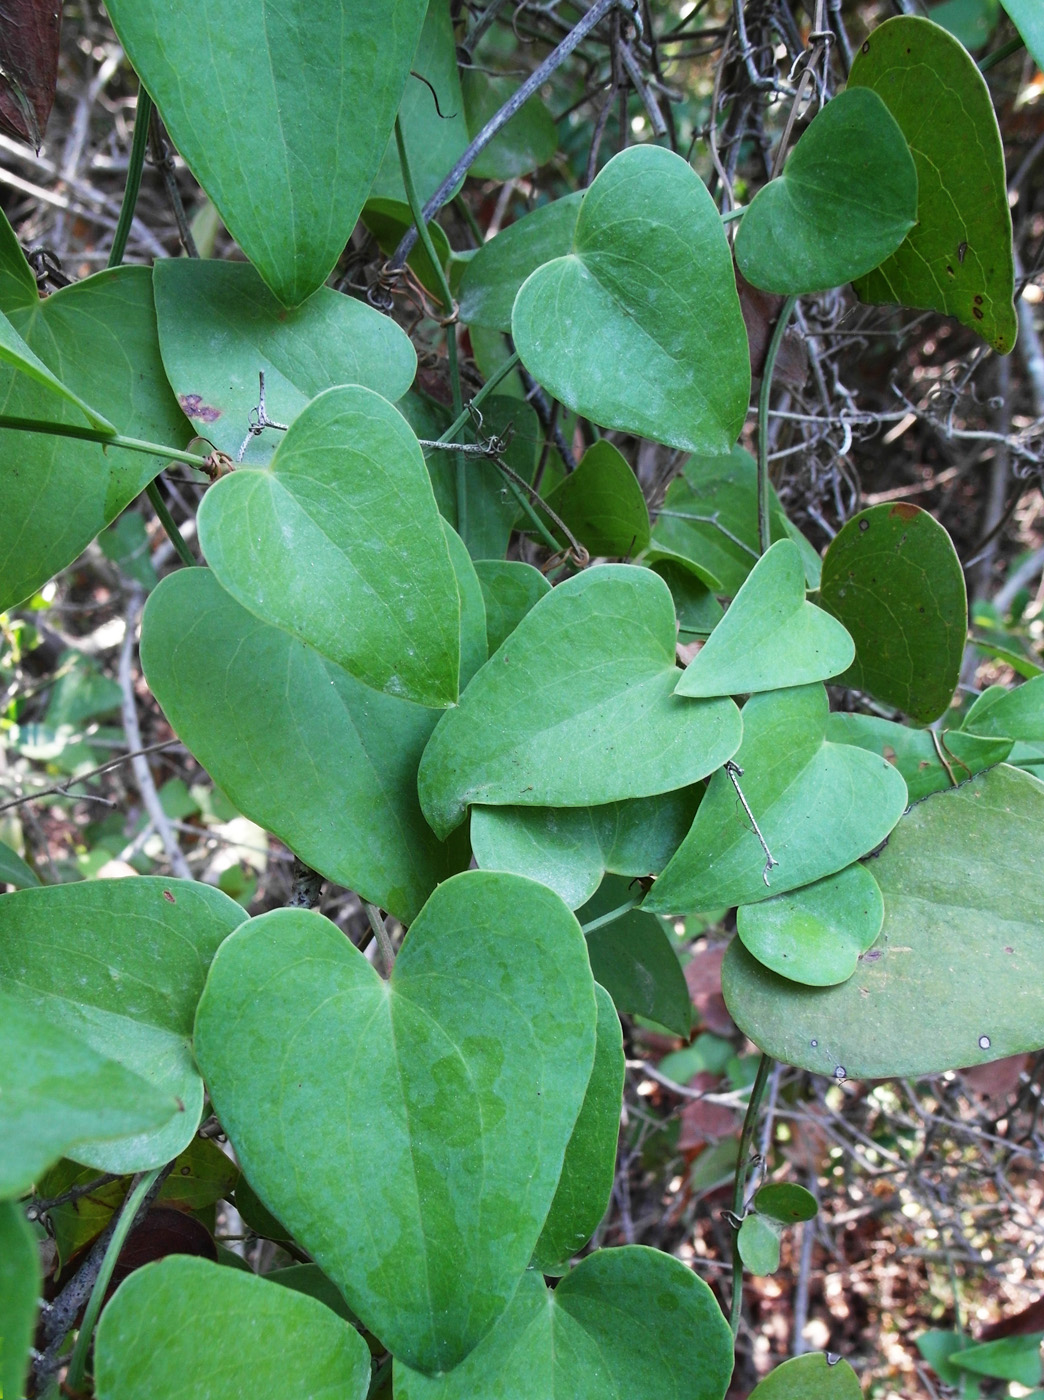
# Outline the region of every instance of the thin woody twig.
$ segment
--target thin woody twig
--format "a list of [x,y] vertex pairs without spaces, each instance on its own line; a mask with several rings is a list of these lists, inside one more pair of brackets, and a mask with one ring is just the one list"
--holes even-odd
[[744,770],[730,759],[723,766],[733,786],[757,838],[766,856],[766,860],[762,875],[765,885],[770,887],[769,874],[771,869],[778,866],[779,862],[773,857],[769,848],[747,801],[739,785],[738,778],[743,775]]
[[123,754],[85,773],[71,777],[61,783],[52,785],[33,793],[24,795],[0,804],[0,813],[45,797],[55,795],[68,796],[76,800],[90,800],[104,802],[108,805],[113,805],[108,799],[100,798],[90,794],[76,794],[69,792],[70,788],[109,771],[137,757],[147,755],[179,744],[178,739],[171,739],[146,746],[137,750]]

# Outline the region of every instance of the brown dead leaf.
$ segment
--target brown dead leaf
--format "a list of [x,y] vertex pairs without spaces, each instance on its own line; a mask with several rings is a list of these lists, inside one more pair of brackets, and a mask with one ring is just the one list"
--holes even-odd
[[[726,1106],[701,1100],[688,1100],[682,1110],[678,1146],[681,1151],[691,1150],[709,1141],[717,1141],[734,1133],[739,1125],[739,1119],[736,1112]],[[713,1091],[721,1085],[721,1077],[707,1071],[700,1071],[689,1082],[689,1088],[703,1092]]]
[[0,127],[39,150],[55,96],[62,8],[61,0],[0,0]]
[[724,945],[705,947],[696,951],[685,968],[685,975],[692,1000],[697,1012],[698,1026],[721,1036],[728,1036],[734,1033],[735,1025],[725,1005],[721,990],[721,968],[725,950]]
[[[763,372],[770,339],[785,298],[759,290],[746,281],[739,269],[733,266],[742,314],[748,337],[752,378],[760,379]],[[777,355],[773,381],[794,389],[803,388],[808,372],[808,354],[802,338],[796,330],[789,328],[785,334]]]

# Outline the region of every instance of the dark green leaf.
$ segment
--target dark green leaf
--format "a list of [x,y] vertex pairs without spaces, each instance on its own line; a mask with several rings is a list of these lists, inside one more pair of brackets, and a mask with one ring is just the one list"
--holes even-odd
[[902,710],[919,723],[930,723],[946,711],[957,683],[967,634],[967,601],[962,568],[948,533],[928,512],[906,503],[873,506],[850,519],[831,543],[824,558],[820,602],[844,624],[856,643],[856,660],[842,681]]
[[[576,469],[547,497],[548,504],[593,556],[629,557],[639,553],[649,545],[650,529],[648,511],[643,493],[633,470],[617,448],[604,439],[588,448]],[[558,532],[561,544],[566,544],[565,537]]]
[[611,1197],[615,1173],[625,1068],[621,1024],[612,1000],[603,987],[595,985],[598,1010],[595,1058],[584,1101],[565,1155],[561,1178],[549,1213],[534,1252],[533,1266],[545,1273],[558,1270],[588,1242],[601,1221]]
[[604,1400],[608,1396],[626,1396],[628,1400],[721,1400],[734,1364],[730,1331],[708,1286],[677,1259],[645,1247],[629,1246],[592,1253],[549,1292],[536,1274],[527,1272],[500,1323],[463,1365],[444,1377],[428,1378],[407,1370],[397,1357],[395,1365],[396,1400],[545,1400],[550,1396],[567,1396],[572,1400]]
[[[260,371],[265,375],[266,416],[289,426],[315,396],[335,385],[360,385],[395,401],[410,387],[416,368],[416,354],[404,333],[392,321],[361,302],[324,287],[292,312],[282,307],[253,267],[243,263],[169,258],[156,264],[154,275],[158,329],[164,368],[181,406],[197,433],[237,460],[257,413]],[[282,437],[277,431],[250,437],[242,460],[251,467],[270,461]]]
[[1010,690],[997,686],[991,687],[978,697],[963,721],[962,729],[972,734],[997,738],[1001,736],[1030,743],[1044,741],[1044,677],[1037,677]]
[[261,623],[222,590],[208,569],[182,570],[164,580],[149,599],[143,620],[141,650],[143,671],[174,729],[240,811],[278,836],[307,864],[408,922],[414,917],[436,883],[466,863],[466,854],[439,845],[422,817],[416,796],[416,768],[439,713],[370,689],[280,629]]
[[817,1199],[805,1188],[793,1183],[768,1183],[759,1189],[754,1198],[755,1209],[764,1215],[769,1216],[785,1225],[813,1219],[818,1211]]
[[829,1357],[823,1353],[808,1353],[793,1358],[774,1368],[752,1391],[749,1400],[861,1400],[862,1392],[857,1376],[846,1360]]
[[661,913],[689,912],[761,901],[835,873],[876,847],[890,832],[908,803],[905,782],[890,764],[864,750],[825,741],[828,699],[821,684],[754,695],[743,709],[744,740],[734,760],[743,774],[736,777],[775,863],[770,870],[765,852],[742,807],[728,772],[714,773],[691,831],[645,901],[645,907]]
[[787,1062],[829,1076],[839,1069],[852,1078],[918,1077],[1039,1048],[1044,1041],[1044,995],[1037,971],[1041,955],[1041,910],[1044,894],[1039,848],[1044,809],[1044,784],[1003,764],[953,790],[932,796],[910,809],[871,868],[886,900],[883,932],[849,981],[834,988],[804,988],[763,969],[735,940],[724,959],[723,987],[729,1009],[740,1028],[767,1052]]
[[731,256],[719,214],[702,181],[682,158],[657,146],[637,146],[619,153],[603,168],[584,196],[570,253],[534,271],[520,290],[512,314],[512,332],[525,368],[559,400],[592,421],[695,452],[729,453],[746,416],[750,385],[747,339],[732,274]]
[[[7,365],[28,376],[40,386],[75,407],[91,426],[105,430],[114,431],[113,425],[102,415],[93,409],[59,379],[27,344],[7,316],[0,312],[0,364]],[[42,402],[53,415],[56,411],[46,398]]]
[[203,1396],[276,1396],[292,1400],[366,1400],[371,1373],[370,1354],[358,1332],[321,1303],[299,1291],[279,1287],[253,1275],[182,1255],[173,1255],[133,1271],[106,1307],[99,1322],[95,1352],[95,1381],[98,1400],[137,1400],[145,1394],[153,1400],[198,1400]]
[[706,638],[724,616],[724,611],[715,594],[722,584],[700,566],[691,561],[654,547],[646,553],[641,561],[664,579],[671,591],[679,626],[679,643],[686,643],[692,640]]
[[959,1370],[969,1370],[978,1374],[1016,1382],[1024,1386],[1037,1386],[1042,1380],[1041,1349],[1044,1332],[1039,1331],[1031,1334],[1005,1337],[992,1341],[963,1348],[950,1356],[951,1365]]
[[422,810],[436,833],[445,835],[463,820],[468,805],[598,805],[688,786],[714,770],[734,752],[740,740],[739,714],[730,700],[692,701],[671,695],[677,678],[673,603],[666,585],[648,570],[623,564],[594,567],[558,586],[536,604],[466,690],[458,707],[446,711],[424,753],[418,779]]
[[989,40],[998,23],[1000,11],[1000,0],[943,0],[930,6],[929,19],[943,27],[971,51],[981,49]]
[[255,1189],[334,1282],[363,1322],[403,1361],[430,1372],[455,1366],[475,1347],[507,1306],[534,1249],[554,1197],[564,1156],[590,1077],[595,1048],[596,1000],[582,935],[572,915],[550,891],[514,876],[471,871],[441,884],[414,922],[387,984],[334,925],[304,911],[280,910],[253,920],[225,944],[213,965],[196,1021],[196,1051],[218,1114]]
[[1044,68],[1044,17],[1035,0],[1001,0],[1002,5],[1018,29],[1038,68]]
[[[474,178],[507,181],[528,174],[552,159],[558,147],[558,134],[554,120],[539,94],[530,98],[485,148],[471,166],[469,173]],[[469,138],[476,136],[486,123],[513,95],[519,85],[519,77],[497,76],[477,67],[464,70],[462,85]]]
[[[590,963],[596,980],[609,992],[619,1012],[641,1015],[675,1034],[687,1037],[692,1025],[692,1005],[686,980],[672,942],[659,919],[633,908],[611,922],[586,934]],[[582,924],[589,923],[628,903],[641,893],[639,887],[624,877],[606,877],[595,896],[576,914]]]
[[147,592],[156,586],[158,578],[151,556],[151,544],[144,518],[138,511],[130,510],[124,512],[112,525],[98,536],[98,544],[104,556],[114,562],[123,574],[141,584]]
[[847,669],[854,657],[854,645],[846,629],[827,613],[807,601],[800,549],[789,539],[783,539],[772,545],[746,578],[727,613],[680,678],[676,694],[698,697],[743,694],[802,685],[834,676]]
[[[167,383],[159,353],[150,271],[140,267],[122,267],[78,282],[23,310],[12,312],[12,321],[29,346],[65,384],[109,417],[123,434],[180,448],[191,435]],[[1,430],[0,435],[0,491],[5,506],[0,514],[0,611],[20,602],[71,561],[137,496],[165,464],[162,458],[66,438]],[[7,369],[0,370],[0,411],[8,414],[82,426],[82,414],[24,375]]]
[[540,266],[567,254],[571,248],[583,193],[579,191],[542,206],[509,226],[480,248],[464,272],[460,285],[459,314],[466,324],[510,332],[511,314],[516,295],[523,282]]
[[1010,741],[1006,739],[982,738],[953,729],[936,731],[913,729],[875,716],[837,713],[829,716],[826,733],[828,740],[835,743],[853,744],[884,757],[898,769],[907,784],[909,803],[916,803],[932,793],[942,791],[1006,759],[1010,751]]
[[881,98],[869,88],[855,87],[841,93],[820,110],[793,149],[780,176],[759,190],[744,216],[735,243],[736,261],[745,278],[757,288],[780,294],[814,293],[836,287],[872,270],[897,249],[916,222],[918,181],[912,156],[902,131]]
[[475,569],[482,589],[485,602],[489,655],[493,654],[514,630],[525,615],[551,589],[546,579],[534,566],[517,561],[483,560],[475,562]]
[[739,1230],[737,1243],[744,1268],[756,1276],[769,1276],[779,1268],[782,1227],[777,1221],[756,1213],[750,1213],[743,1220]]
[[745,947],[760,963],[789,980],[811,986],[830,986],[844,981],[855,972],[860,956],[872,946],[880,932],[884,916],[883,897],[869,869],[857,864],[819,881],[752,905],[741,906],[737,912],[737,931]]
[[29,888],[40,884],[40,879],[34,870],[6,843],[0,842],[0,883],[12,885],[17,889]]
[[0,310],[6,315],[23,308],[30,308],[36,305],[39,299],[36,280],[17,238],[5,214],[0,210]]
[[938,25],[917,16],[900,16],[877,26],[855,57],[848,87],[867,86],[879,94],[898,123],[910,147],[918,176],[917,225],[894,255],[855,284],[861,300],[937,310],[956,317],[1002,354],[1011,351],[1017,334],[1011,220],[1007,196],[1004,156],[989,89],[965,47]]
[[245,919],[244,911],[219,891],[206,885],[180,880],[129,878],[52,886],[13,893],[0,899],[0,981],[6,994],[56,1029],[82,1039],[89,1051],[127,1065],[169,1103],[177,1096],[183,1108],[159,1133],[133,1129],[97,1135],[121,1139],[101,1145],[64,1150],[63,1154],[104,1172],[128,1173],[167,1163],[187,1146],[198,1126],[204,1091],[188,1045],[194,1014],[210,960],[222,940]]
[[165,0],[112,0],[108,13],[137,73],[157,104],[174,143],[220,213],[224,223],[281,302],[295,307],[323,284],[343,250],[374,179],[408,77],[425,13],[425,0],[395,0],[391,5],[363,6],[344,0],[318,7],[305,0],[294,0],[273,10],[262,0],[231,0],[216,10],[205,0],[183,0],[173,24]]
[[453,703],[458,695],[460,601],[440,520],[417,440],[399,412],[371,390],[350,386],[328,390],[310,403],[291,426],[266,469],[236,471],[218,481],[205,495],[198,517],[200,543],[222,587],[255,616],[290,633],[377,690],[437,707]]
[[[362,211],[361,218],[364,225],[374,236],[382,253],[391,258],[402,238],[413,226],[413,217],[408,203],[403,199],[376,197],[368,200]],[[422,243],[418,240],[407,260],[408,265],[417,275],[423,286],[437,298],[441,295],[441,280]],[[433,222],[428,226],[440,268],[444,273],[453,257],[446,234],[438,223]],[[385,392],[385,398],[394,399],[400,396]],[[389,324],[394,325],[389,318],[382,318]]]
[[29,1359],[29,1351],[34,1335],[38,1300],[42,1293],[42,1279],[37,1242],[18,1203],[14,1201],[0,1201],[0,1315],[4,1320],[4,1339],[0,1354],[0,1393],[15,1400],[23,1395]]

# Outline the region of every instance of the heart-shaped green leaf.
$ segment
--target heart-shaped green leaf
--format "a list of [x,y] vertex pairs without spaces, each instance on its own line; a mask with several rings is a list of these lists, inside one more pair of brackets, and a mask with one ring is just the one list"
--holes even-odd
[[174,1254],[135,1270],[106,1307],[99,1323],[95,1356],[95,1381],[98,1400],[135,1400],[145,1394],[156,1400],[194,1400],[205,1395],[278,1395],[289,1400],[366,1400],[371,1375],[370,1354],[360,1334],[317,1300],[239,1270],[221,1267],[206,1260]]
[[548,504],[593,556],[628,557],[639,553],[649,545],[650,529],[648,511],[643,493],[633,470],[617,448],[604,439],[588,448],[578,466],[547,496]]
[[[177,1131],[183,1134],[188,1117],[173,1094],[127,1069],[121,1062],[92,1050],[84,1038],[50,1022],[42,1012],[5,992],[0,992],[0,1196],[21,1196],[60,1156],[75,1151],[91,1158],[105,1153],[110,1143],[131,1135],[157,1135],[180,1119]],[[198,1113],[186,1130],[190,1136],[198,1124]]]
[[460,604],[456,582],[428,475],[415,437],[399,413],[371,390],[350,386],[328,390],[312,401],[290,427],[266,470],[238,470],[218,481],[205,495],[198,516],[200,542],[219,582],[236,600],[262,620],[284,629],[377,690],[437,707],[454,702],[458,692]]
[[793,149],[779,178],[769,182],[755,196],[742,220],[735,246],[736,261],[747,280],[758,288],[780,294],[814,293],[836,287],[872,270],[897,249],[915,223],[917,215],[917,172],[903,133],[881,98],[869,88],[853,88],[841,93],[820,110]]
[[853,62],[848,88],[869,87],[884,100],[910,146],[918,176],[917,224],[895,253],[876,269],[856,282],[855,289],[862,301],[934,309],[956,317],[1003,354],[1012,350],[1017,332],[1011,223],[1002,144],[990,92],[970,55],[959,42],[933,21],[914,16],[899,16],[875,28]]
[[[716,579],[722,592],[734,597],[759,558],[757,514],[757,467],[752,455],[743,448],[737,447],[726,457],[694,457],[685,464],[682,476],[670,484],[653,532],[653,547],[692,561]],[[774,490],[770,487],[770,522],[773,542],[791,537],[801,550],[808,587],[819,587],[819,556],[787,519]]]
[[885,898],[885,922],[876,944],[861,958],[855,976],[833,988],[805,988],[767,971],[734,940],[723,965],[723,989],[729,1009],[740,1028],[770,1055],[817,1073],[858,1078],[922,1076],[1037,1049],[1044,1043],[1044,991],[1037,972],[1041,956],[1044,883],[1040,859],[1040,832],[1044,814],[1044,783],[1003,764],[957,788],[931,796],[910,809],[871,868]]
[[673,1034],[688,1037],[692,1024],[692,1005],[689,990],[677,953],[660,920],[636,908],[626,909],[641,891],[635,882],[622,877],[606,876],[596,894],[576,915],[585,929],[591,967],[597,981],[610,993],[618,1012],[640,1015],[661,1025]]
[[165,371],[183,410],[199,434],[236,460],[246,442],[242,460],[249,466],[263,465],[271,458],[281,438],[276,430],[249,436],[259,400],[259,372],[265,375],[265,409],[268,419],[288,426],[317,394],[335,385],[358,384],[394,401],[407,391],[416,371],[416,355],[407,337],[391,320],[360,301],[323,287],[294,311],[284,309],[249,263],[168,258],[156,264],[154,276],[158,333]]
[[6,316],[15,310],[34,307],[39,301],[37,283],[16,235],[4,213],[0,210],[0,308]]
[[208,569],[185,569],[165,578],[148,600],[142,624],[141,659],[148,682],[175,731],[240,811],[278,836],[309,865],[409,923],[437,883],[467,862],[466,853],[441,847],[421,815],[416,792],[416,768],[439,713],[372,690],[282,630],[259,621],[222,590]]
[[[1039,742],[1044,740],[1044,675],[1028,681],[1011,690],[999,686],[991,687],[978,697],[963,721],[962,730],[978,736],[1005,737],[1026,742]],[[947,733],[947,741],[953,740],[957,736]]]
[[789,538],[772,545],[745,580],[727,613],[680,678],[676,694],[698,697],[751,693],[803,685],[835,676],[849,667],[856,651],[847,630],[833,617],[806,600],[804,574],[799,549]]
[[752,1391],[749,1400],[861,1400],[862,1392],[857,1376],[848,1362],[830,1354],[818,1353],[807,1353],[784,1362],[772,1370]]
[[440,1379],[410,1373],[397,1357],[395,1364],[395,1394],[398,1400],[545,1400],[550,1396],[568,1396],[572,1400],[604,1400],[608,1396],[626,1396],[630,1400],[721,1400],[734,1364],[730,1331],[709,1287],[676,1258],[641,1246],[626,1246],[590,1254],[550,1292],[535,1273],[526,1273],[502,1321],[464,1364]]
[[[98,274],[20,310],[11,310],[11,322],[29,347],[63,384],[114,422],[123,434],[182,448],[191,433],[167,384],[159,354],[150,271],[140,267],[125,267]],[[165,464],[162,458],[67,438],[2,430],[0,434],[0,612],[21,601],[69,563],[139,494]],[[83,426],[82,412],[33,379],[11,368],[0,368],[0,409],[4,414]]]
[[209,962],[222,940],[246,918],[242,908],[215,888],[189,881],[131,878],[120,880],[67,884],[20,891],[0,899],[0,981],[5,993],[56,1030],[79,1037],[91,1051],[126,1066],[162,1094],[167,1105],[177,1096],[184,1108],[159,1131],[132,1128],[97,1135],[120,1140],[64,1152],[99,1171],[121,1173],[144,1170],[171,1160],[192,1140],[203,1105],[203,1087],[188,1047],[193,1018]]
[[1011,751],[1011,741],[1007,739],[983,738],[957,730],[918,730],[871,715],[835,713],[828,718],[826,736],[831,742],[855,745],[881,755],[897,768],[907,785],[909,804],[916,803],[932,793],[945,790],[1006,759]]
[[481,247],[465,269],[460,285],[459,312],[461,320],[471,326],[486,327],[508,333],[511,329],[511,313],[518,290],[531,273],[544,264],[569,254],[584,193],[577,191],[540,207],[509,226]]
[[423,755],[418,780],[422,811],[437,834],[445,835],[463,820],[468,805],[598,805],[687,786],[708,775],[736,751],[742,733],[737,710],[730,700],[692,701],[671,695],[677,680],[674,607],[667,586],[651,571],[622,564],[592,567],[555,588],[534,606],[468,687],[458,706],[443,715]]
[[[906,784],[890,763],[861,749],[825,742],[828,700],[821,684],[752,696],[743,709],[744,740],[734,761],[740,772],[718,771],[711,780],[688,836],[646,899],[644,907],[660,913],[688,912],[758,902],[837,872],[874,848],[891,832],[907,803]],[[743,808],[734,782],[741,785],[742,795],[772,856],[772,865]]]
[[779,1222],[751,1211],[743,1220],[738,1233],[737,1245],[745,1269],[756,1276],[764,1277],[772,1274],[779,1268],[782,1228]]
[[38,1244],[17,1201],[0,1201],[0,1315],[4,1320],[4,1344],[0,1352],[0,1393],[14,1397],[23,1396],[30,1349],[34,1335],[38,1300],[42,1295],[42,1280]]
[[[473,178],[507,181],[530,173],[553,158],[558,148],[558,136],[555,120],[539,94],[529,99],[481,152],[468,171]],[[518,76],[499,75],[478,67],[468,67],[463,70],[462,87],[469,136],[473,138],[513,95],[518,86]]]
[[741,906],[737,911],[737,930],[742,943],[760,963],[789,980],[811,986],[828,986],[843,982],[855,972],[860,955],[870,948],[880,932],[884,916],[883,898],[871,872],[858,863],[824,879],[752,905]]
[[702,792],[697,786],[591,808],[473,807],[470,828],[473,852],[480,868],[506,870],[535,879],[553,889],[572,908],[579,908],[594,896],[606,872],[633,877],[660,873],[690,828]]
[[184,0],[173,23],[164,0],[112,0],[108,13],[137,73],[157,104],[175,145],[219,212],[224,223],[281,302],[295,307],[323,284],[343,250],[377,172],[407,79],[427,8],[423,0],[397,0],[373,9],[344,0],[318,7],[305,0],[292,0],[274,10],[262,0],[233,0],[216,11],[206,0]]
[[533,566],[517,561],[493,560],[480,560],[475,562],[475,570],[481,586],[485,603],[489,654],[495,652],[535,604],[551,590],[545,577]]
[[75,393],[64,385],[26,343],[6,315],[0,312],[0,364],[8,365],[32,378],[36,383],[77,408],[92,426],[115,433],[113,426],[105,417],[94,410]]
[[967,631],[967,600],[962,568],[948,533],[929,513],[911,504],[876,505],[851,518],[831,543],[824,558],[820,602],[843,623],[856,643],[856,659],[843,681],[903,710],[919,723],[930,723],[946,711],[959,678]]
[[519,291],[512,314],[512,331],[521,359],[531,374],[564,404],[596,422],[694,452],[729,453],[739,434],[748,407],[750,376],[746,334],[735,289],[728,243],[716,208],[702,181],[685,161],[662,147],[647,145],[623,150],[604,167],[585,194],[570,253],[535,270]]
[[471,871],[441,884],[413,924],[387,984],[334,925],[303,911],[280,910],[251,921],[225,943],[214,963],[197,1015],[195,1047],[218,1113],[253,1187],[342,1291],[359,1318],[405,1363],[430,1372],[455,1367],[475,1347],[508,1305],[548,1214],[593,1065],[596,1019],[594,988],[582,935],[573,916],[550,890],[515,876]]
[[621,1023],[611,998],[604,988],[596,984],[597,1022],[595,1057],[584,1101],[565,1155],[556,1195],[534,1252],[533,1266],[544,1273],[559,1271],[591,1238],[609,1205],[615,1174],[625,1068]]

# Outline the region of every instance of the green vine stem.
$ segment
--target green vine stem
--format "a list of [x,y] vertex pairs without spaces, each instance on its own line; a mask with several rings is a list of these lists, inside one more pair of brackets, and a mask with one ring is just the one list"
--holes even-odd
[[732,1214],[734,1218],[735,1235],[733,1241],[732,1288],[730,1303],[730,1325],[734,1339],[738,1334],[742,1312],[743,1266],[738,1244],[739,1224],[744,1210],[748,1162],[763,1096],[774,1061],[768,1054],[762,1054],[748,1103],[740,1139],[734,1185]]
[[186,464],[204,472],[208,466],[208,459],[200,455],[179,450],[165,445],[78,425],[58,423],[22,417],[0,414],[0,429],[40,433],[51,436],[66,437],[122,448]]
[[759,544],[760,553],[764,554],[771,544],[769,502],[770,498],[768,461],[768,419],[772,382],[776,360],[784,335],[797,302],[797,296],[790,296],[784,302],[772,334],[765,361],[759,394],[758,413],[758,452],[757,497]]
[[137,202],[147,147],[153,103],[147,91],[140,85],[136,110],[132,143],[122,204],[108,260],[108,268],[118,267],[123,260]]
[[87,1358],[96,1322],[115,1266],[127,1237],[133,1226],[141,1209],[169,1169],[171,1163],[154,1169],[141,1175],[133,1186],[124,1203],[117,1219],[87,1305],[69,1366],[65,1386],[69,1393],[76,1394],[83,1390]]
[[616,921],[632,910],[640,903],[643,896],[639,895],[629,900],[617,907],[581,926],[581,930],[585,935],[604,927]]
[[513,352],[509,358],[497,369],[469,401],[468,406],[462,410],[454,421],[441,435],[438,442],[452,441],[456,434],[462,430],[471,419],[471,410],[478,407],[484,399],[496,389],[519,364],[520,358],[517,352]]

